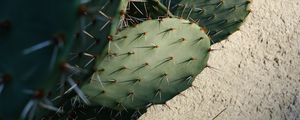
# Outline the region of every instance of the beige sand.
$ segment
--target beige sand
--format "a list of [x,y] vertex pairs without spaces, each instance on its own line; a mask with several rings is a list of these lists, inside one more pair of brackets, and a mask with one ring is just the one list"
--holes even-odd
[[300,0],[254,0],[251,8],[253,12],[248,18],[246,23],[242,26],[240,31],[235,33],[226,41],[212,47],[220,50],[213,52],[208,63],[218,70],[207,69],[200,74],[194,84],[198,88],[192,88],[184,92],[184,96],[178,96],[168,102],[170,109],[165,106],[156,106],[149,108],[147,113],[139,119],[143,120],[208,120],[212,119],[219,113],[224,110],[215,120],[286,120],[300,120]]

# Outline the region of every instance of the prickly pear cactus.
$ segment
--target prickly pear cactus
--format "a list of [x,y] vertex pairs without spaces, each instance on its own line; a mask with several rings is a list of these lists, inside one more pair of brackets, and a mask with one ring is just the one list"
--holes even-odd
[[35,0],[0,0],[0,7],[0,71],[0,119],[18,119],[33,118],[35,109],[39,107],[52,110],[56,110],[56,108],[52,106],[51,102],[46,98],[48,90],[59,80],[59,76],[67,69],[67,65],[64,63],[67,52],[71,45],[71,39],[74,32],[74,28],[76,21],[79,2],[76,0],[49,0],[45,1]]
[[[0,5],[0,109],[0,119],[48,119],[129,119],[138,117],[137,112],[144,110],[152,104],[163,104],[167,101],[191,86],[194,79],[207,65],[210,50],[210,45],[221,41],[237,30],[250,11],[248,9],[250,0],[79,0],[72,1],[68,0],[60,1],[55,0],[47,1],[27,0],[26,2],[19,0],[1,0]],[[91,100],[94,106],[88,106]],[[71,45],[71,41],[75,42],[75,45]],[[71,47],[71,53],[67,52]]]
[[97,70],[93,75],[89,84],[84,85],[82,89],[93,103],[118,110],[137,109],[153,104],[162,104],[180,93],[191,86],[194,79],[207,65],[210,49],[210,41],[208,37],[198,25],[182,19],[172,18],[168,18],[160,20],[149,20],[130,28],[128,28],[116,35],[110,36],[110,41],[102,55],[102,56],[97,59]]
[[239,29],[239,28],[244,21],[247,16],[250,12],[249,7],[250,0],[180,0],[182,1],[170,10],[177,16],[181,18],[188,19],[198,24],[204,28],[206,29],[207,33],[212,39],[211,43],[213,44],[221,41],[225,39],[230,35]]

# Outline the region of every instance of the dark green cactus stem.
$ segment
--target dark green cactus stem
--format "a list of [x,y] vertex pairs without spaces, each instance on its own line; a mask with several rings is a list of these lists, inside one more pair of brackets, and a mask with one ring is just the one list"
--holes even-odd
[[175,7],[176,9],[176,6],[183,0],[160,0],[161,3],[165,6],[166,6],[169,11],[172,11]]
[[163,5],[160,1],[154,0],[132,0],[129,5],[127,13],[126,18],[128,21],[129,25],[134,25],[139,23],[145,20],[153,19],[157,19],[169,17],[174,17],[174,16],[168,9],[168,8]]
[[236,31],[240,29],[239,28],[244,21],[247,16],[250,12],[249,7],[250,0],[181,0],[181,1],[174,10],[173,8],[172,11],[177,16],[181,18],[187,19],[192,21],[207,29],[207,33],[212,39],[211,44],[217,43],[225,39],[230,35]]
[[152,6],[156,7],[158,12],[161,14],[165,14],[170,17],[175,17],[164,4],[163,4],[158,0],[148,0],[148,1]]
[[137,120],[141,115],[147,111],[147,109],[134,110],[122,111],[115,110],[103,107],[104,106],[90,106],[80,105],[76,105],[76,106],[69,110],[70,111],[65,111],[64,114],[54,114],[56,115],[49,117],[45,117],[41,119],[52,120],[72,120],[76,119],[81,120]]
[[[79,11],[80,17],[80,21],[77,25],[77,33],[74,45],[73,46],[71,54],[69,56],[68,62],[80,70],[79,75],[78,73],[70,75],[71,79],[75,81],[78,86],[87,81],[88,79],[94,71],[94,65],[97,55],[100,54],[106,45],[110,40],[109,36],[117,34],[119,31],[127,26],[124,19],[125,19],[126,10],[128,2],[127,0],[91,0],[81,3]],[[83,101],[76,99],[76,102],[83,102],[79,104],[89,103],[85,98],[85,96],[77,91],[75,87],[71,85],[65,84],[66,81],[62,81],[59,87],[61,89],[53,89],[51,93],[55,93],[51,97],[53,101],[55,101],[56,105],[64,109],[64,111],[68,113],[78,106],[72,105],[74,96],[76,96],[73,91],[77,92],[77,95],[81,97]],[[39,113],[47,117],[55,117],[57,113],[45,115],[45,111],[44,113]]]
[[[80,16],[79,21],[77,24],[77,34],[73,36],[75,36],[75,41],[72,47],[71,53],[69,55],[68,59],[68,63],[75,67],[80,71],[75,74],[71,74],[69,77],[72,79],[71,82],[76,81],[76,84],[80,86],[80,83],[85,82],[91,75],[94,71],[94,66],[97,55],[101,53],[105,46],[109,41],[109,37],[111,34],[115,34],[123,27],[128,1],[126,0],[89,0],[91,1],[86,1],[81,4],[79,8],[78,12]],[[55,89],[51,92],[56,93],[50,97],[57,101],[64,102],[70,102],[69,99],[73,96],[63,97],[66,93],[67,90],[72,91],[64,83],[69,81],[63,80],[59,87],[61,89]],[[89,102],[85,100],[86,104]],[[83,95],[80,96],[83,97]]]
[[104,49],[105,45],[109,42],[109,36],[116,34],[120,30],[126,26],[125,19],[126,10],[128,2],[127,0],[92,0],[82,4],[79,11],[81,15],[80,22],[78,25],[78,31],[72,51],[69,57],[70,64],[76,66],[82,70],[82,74],[72,77],[78,80],[83,80],[87,79],[94,70],[94,62],[97,56],[96,55],[100,53]]
[[138,109],[153,104],[164,104],[168,100],[179,94],[191,86],[194,79],[207,65],[210,49],[210,42],[209,38],[198,25],[185,20],[174,18],[165,18],[167,19],[153,20],[149,20],[137,25],[133,27],[127,28],[116,35],[112,36],[112,40],[107,46],[101,57],[97,58],[97,70],[93,75],[89,84],[85,84],[81,89],[88,95],[88,99],[96,105],[101,105],[118,110]]
[[0,119],[10,120],[17,119],[33,118],[34,112],[38,107],[53,110],[57,110],[46,97],[49,89],[53,87],[59,79],[59,76],[68,71],[68,67],[64,61],[68,51],[71,46],[71,39],[74,33],[74,28],[78,15],[77,13],[79,1],[75,0],[49,0],[45,1],[35,0],[1,0],[0,3],[0,60]]

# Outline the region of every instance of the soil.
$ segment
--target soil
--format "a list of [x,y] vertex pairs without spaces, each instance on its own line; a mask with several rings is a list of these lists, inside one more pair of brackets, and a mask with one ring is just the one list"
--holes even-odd
[[188,89],[180,95],[167,102],[166,106],[157,105],[149,108],[147,113],[142,116],[139,120],[209,120],[213,119],[220,120],[300,120],[300,0],[254,0],[251,6],[252,12],[247,19],[238,32],[236,32],[226,40],[211,47],[217,50],[212,53],[208,64],[214,68],[204,70],[193,83],[195,87]]

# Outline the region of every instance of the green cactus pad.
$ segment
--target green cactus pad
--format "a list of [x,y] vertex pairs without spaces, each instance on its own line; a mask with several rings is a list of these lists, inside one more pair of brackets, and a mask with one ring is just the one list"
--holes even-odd
[[240,26],[250,12],[248,8],[249,6],[250,1],[248,0],[183,0],[178,4],[176,5],[176,9],[171,11],[176,15],[181,18],[188,19],[197,23],[201,26],[207,29],[207,33],[211,38],[212,39],[211,43],[213,44],[221,41],[225,39],[231,34],[239,29]]
[[45,103],[45,98],[49,89],[54,86],[59,79],[59,75],[64,71],[64,63],[67,52],[71,46],[71,39],[74,33],[74,28],[78,14],[77,13],[79,1],[75,0],[50,0],[46,1],[34,0],[1,0],[0,3],[0,81],[0,119],[19,119],[20,116],[25,117],[37,106],[42,104],[46,106],[48,102]]
[[119,110],[128,109],[138,109],[146,106],[150,104],[162,104],[175,96],[190,87],[195,77],[206,67],[210,49],[210,40],[198,25],[185,20],[174,18],[168,18],[160,20],[149,20],[135,26],[128,28],[116,35],[112,36],[110,41],[101,57],[97,59],[97,70],[93,75],[89,84],[85,84],[82,89],[93,103],[103,105],[103,106]]

